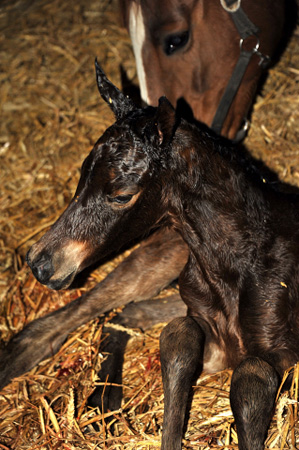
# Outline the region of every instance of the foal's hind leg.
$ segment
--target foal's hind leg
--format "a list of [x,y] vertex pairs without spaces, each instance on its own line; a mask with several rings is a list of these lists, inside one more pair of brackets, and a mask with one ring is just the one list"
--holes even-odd
[[251,357],[242,362],[236,369],[233,374],[231,385],[230,399],[232,409],[235,419],[237,430],[239,446],[239,450],[262,450],[273,411],[275,399],[279,384],[279,378],[275,369],[265,361],[257,357]]
[[162,443],[161,450],[180,450],[188,400],[193,382],[202,368],[204,343],[204,334],[202,330],[195,320],[188,316],[183,318],[174,319],[169,325],[165,327],[161,335],[160,342],[161,363],[164,394],[164,413]]
[[178,234],[170,230],[160,230],[148,239],[99,284],[90,291],[62,308],[42,318],[36,320],[25,327],[22,331],[12,338],[8,344],[0,353],[0,389],[6,385],[13,378],[29,370],[42,360],[55,353],[66,338],[68,334],[81,325],[105,312],[133,301],[140,301],[153,297],[164,287],[178,277],[187,260],[188,250],[186,245]]
[[[104,412],[116,410],[121,407],[122,393],[122,369],[126,345],[130,337],[130,330],[125,327],[143,329],[144,331],[157,324],[162,322],[166,322],[187,313],[187,307],[182,301],[179,292],[169,297],[153,300],[148,300],[130,304],[125,307],[123,311],[110,321],[111,326],[106,327],[102,330],[108,333],[109,335],[103,348],[104,352],[109,354],[107,358],[102,364],[98,377],[103,382],[107,381],[104,386],[97,386],[88,400],[89,405],[95,407],[100,407]],[[123,326],[121,328],[113,327],[114,324]]]
[[[122,370],[123,366],[125,349],[130,336],[125,330],[111,329],[111,333],[108,327],[108,330],[103,329],[104,332],[108,331],[107,343],[103,347],[103,352],[108,353],[109,354],[101,365],[101,369],[98,375],[99,380],[105,383],[105,385],[98,385],[88,399],[88,405],[92,407],[99,407],[102,412],[104,413],[117,410],[121,407],[122,395]],[[106,421],[109,422],[111,417]]]

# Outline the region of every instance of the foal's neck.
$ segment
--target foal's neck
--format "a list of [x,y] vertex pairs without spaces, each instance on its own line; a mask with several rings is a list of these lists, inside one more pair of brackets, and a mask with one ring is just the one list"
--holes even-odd
[[246,172],[242,164],[233,154],[230,158],[228,151],[219,149],[217,141],[213,142],[193,129],[187,136],[179,135],[175,143],[176,149],[176,171],[174,171],[173,190],[173,201],[170,207],[170,217],[173,225],[182,235],[192,252],[196,254],[202,253],[203,248],[218,258],[220,253],[238,253],[241,247],[247,246],[248,237],[255,232],[258,228],[263,229],[263,220],[266,209],[265,196],[259,182]]

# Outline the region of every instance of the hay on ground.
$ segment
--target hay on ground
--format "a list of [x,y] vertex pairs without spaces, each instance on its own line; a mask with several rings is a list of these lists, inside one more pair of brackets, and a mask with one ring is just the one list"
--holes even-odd
[[[6,341],[29,322],[68,303],[101,280],[118,264],[122,256],[106,264],[90,275],[82,287],[62,292],[53,292],[37,283],[24,263],[25,252],[60,214],[70,200],[78,179],[81,162],[99,136],[113,120],[112,114],[100,99],[95,84],[93,63],[96,55],[112,80],[120,87],[120,64],[124,67],[130,79],[137,83],[135,64],[128,35],[120,24],[116,1],[75,0],[70,4],[56,0],[5,0],[0,7],[0,83],[1,87],[0,158],[0,298],[2,339]],[[145,334],[139,332],[131,339],[126,354],[123,382],[124,396],[122,409],[110,413],[114,423],[106,426],[102,412],[87,407],[87,399],[97,382],[97,371],[106,355],[101,353],[103,338],[101,321],[95,320],[73,332],[58,353],[8,385],[0,395],[0,449],[36,450],[53,449],[73,450],[80,449],[160,449],[163,404],[158,339],[162,326],[156,327]],[[299,52],[297,31],[290,43],[280,63],[269,72],[268,80],[254,107],[251,129],[246,144],[254,156],[264,161],[282,180],[299,186],[298,114]],[[237,449],[237,439],[229,403],[230,370],[210,375],[203,375],[194,389],[194,397],[183,448],[212,449]],[[290,390],[279,396],[266,443],[266,449],[293,449],[298,447],[298,366],[290,369],[294,379]],[[99,427],[97,432],[93,426],[96,421]]]

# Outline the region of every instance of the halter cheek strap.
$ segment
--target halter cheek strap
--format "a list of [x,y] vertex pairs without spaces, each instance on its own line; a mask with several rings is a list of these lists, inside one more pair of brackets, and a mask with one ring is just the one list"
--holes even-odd
[[[241,6],[241,0],[219,0],[222,6],[230,15],[240,35],[240,55],[232,74],[221,99],[212,123],[211,127],[216,133],[220,134],[223,126],[224,121],[240,85],[247,68],[253,55],[256,54],[260,57],[259,65],[263,68],[267,67],[270,61],[269,56],[263,55],[259,50],[259,40],[257,36],[259,32],[258,27],[252,23],[244,11]],[[248,121],[246,125],[238,132],[236,140],[242,140],[245,136],[248,126]]]

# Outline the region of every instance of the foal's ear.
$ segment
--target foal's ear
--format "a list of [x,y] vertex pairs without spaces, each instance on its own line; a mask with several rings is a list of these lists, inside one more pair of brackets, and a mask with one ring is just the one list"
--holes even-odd
[[177,125],[177,119],[175,110],[171,104],[166,97],[160,97],[155,120],[158,130],[159,137],[159,141],[160,145],[166,145],[170,143],[174,135]]
[[109,81],[104,72],[98,63],[96,58],[95,63],[96,77],[98,88],[100,93],[102,97],[110,107],[114,114],[116,119],[120,119],[127,115],[131,111],[136,109],[136,107],[132,100],[124,95],[113,83]]

